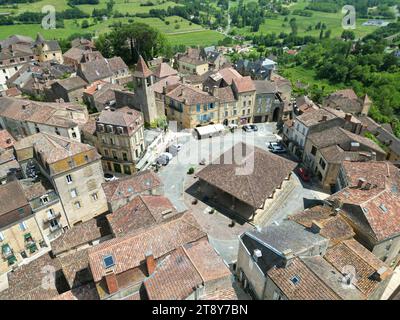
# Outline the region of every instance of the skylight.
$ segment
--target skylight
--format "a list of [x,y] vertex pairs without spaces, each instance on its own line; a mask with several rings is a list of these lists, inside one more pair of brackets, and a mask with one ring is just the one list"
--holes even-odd
[[296,275],[294,276],[289,280],[295,285],[297,285],[300,281],[300,277]]
[[111,267],[115,265],[114,259],[112,255],[108,255],[103,257],[103,262],[104,266],[106,269]]
[[384,204],[383,203],[378,207],[385,213],[389,212],[388,211],[388,210]]

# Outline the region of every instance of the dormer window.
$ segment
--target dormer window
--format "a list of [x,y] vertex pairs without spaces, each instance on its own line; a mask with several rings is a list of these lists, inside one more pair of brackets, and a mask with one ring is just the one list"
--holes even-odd
[[48,203],[49,200],[48,195],[43,195],[41,198],[41,203],[44,204]]
[[109,125],[108,124],[106,128],[108,133],[113,133],[113,126]]
[[119,134],[123,134],[123,127],[117,127],[117,133]]
[[98,126],[99,130],[100,131],[104,132],[105,129],[103,124],[99,124]]

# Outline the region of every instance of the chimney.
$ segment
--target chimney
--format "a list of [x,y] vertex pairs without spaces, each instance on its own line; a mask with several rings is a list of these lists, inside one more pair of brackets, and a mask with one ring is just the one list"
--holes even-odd
[[282,255],[283,255],[285,260],[283,262],[283,267],[286,267],[290,265],[291,261],[294,257],[294,255],[291,249],[286,249],[282,251]]
[[315,220],[313,220],[312,223],[311,228],[311,232],[315,234],[319,234],[323,227],[323,225],[319,222]]
[[345,120],[346,122],[350,122],[351,121],[352,115],[350,114],[346,114],[345,116]]
[[371,190],[372,188],[372,184],[368,182],[367,184],[366,182],[364,189],[367,190]]
[[153,253],[150,251],[149,251],[145,254],[146,260],[146,265],[148,273],[148,276],[150,276],[154,271],[156,267],[156,262],[154,258]]
[[327,120],[327,116],[325,115],[323,116],[322,117],[322,122],[326,122]]
[[378,269],[378,270],[374,272],[372,276],[375,280],[380,281],[382,281],[386,279],[390,273],[387,267],[383,266],[382,267]]
[[262,254],[261,250],[257,249],[256,248],[253,252],[253,258],[256,263],[258,260],[262,255]]
[[360,189],[361,189],[366,181],[364,178],[359,178],[357,185],[357,188]]
[[217,86],[213,86],[212,89],[211,93],[214,97],[217,89]]
[[109,294],[112,294],[118,291],[119,290],[117,281],[116,276],[113,270],[110,270],[106,272],[105,279],[107,286]]

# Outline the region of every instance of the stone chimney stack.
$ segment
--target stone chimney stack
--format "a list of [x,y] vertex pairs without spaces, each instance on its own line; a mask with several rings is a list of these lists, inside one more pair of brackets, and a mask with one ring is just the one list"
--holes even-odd
[[357,185],[357,188],[360,189],[365,185],[363,184],[367,181],[363,178],[359,178]]
[[325,115],[323,116],[322,117],[322,122],[326,122],[327,120],[327,116]]
[[156,267],[156,262],[154,258],[153,254],[150,250],[149,252],[147,252],[145,256],[146,256],[146,265],[148,273],[148,276],[150,276],[154,271]]
[[112,294],[118,291],[119,290],[118,285],[117,279],[115,274],[113,270],[109,270],[106,274],[105,276],[105,280],[107,285],[108,293],[111,294]]
[[351,122],[352,115],[350,114],[346,114],[345,117],[345,121],[347,122]]

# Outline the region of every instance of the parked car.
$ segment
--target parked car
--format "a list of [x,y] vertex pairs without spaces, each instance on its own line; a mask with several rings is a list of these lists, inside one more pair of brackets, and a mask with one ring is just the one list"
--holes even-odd
[[253,132],[258,131],[258,127],[256,125],[252,124],[247,124],[243,126],[242,129],[246,132]]
[[173,159],[173,155],[171,153],[167,152],[163,152],[162,154],[161,152],[161,156],[166,156],[164,157],[168,158],[169,161]]
[[270,142],[268,145],[268,149],[273,153],[286,153],[286,150],[280,143],[276,142]]
[[309,172],[306,168],[300,167],[297,171],[298,174],[302,181],[303,180],[305,182],[309,182],[311,179],[310,173]]
[[106,182],[118,180],[118,177],[114,176],[114,175],[109,173],[105,173],[104,176]]
[[164,155],[160,155],[156,160],[156,165],[162,166],[166,166],[169,162],[169,158]]
[[167,152],[173,155],[174,156],[182,149],[183,145],[184,144],[177,143],[179,144],[172,144],[172,145],[168,147]]

